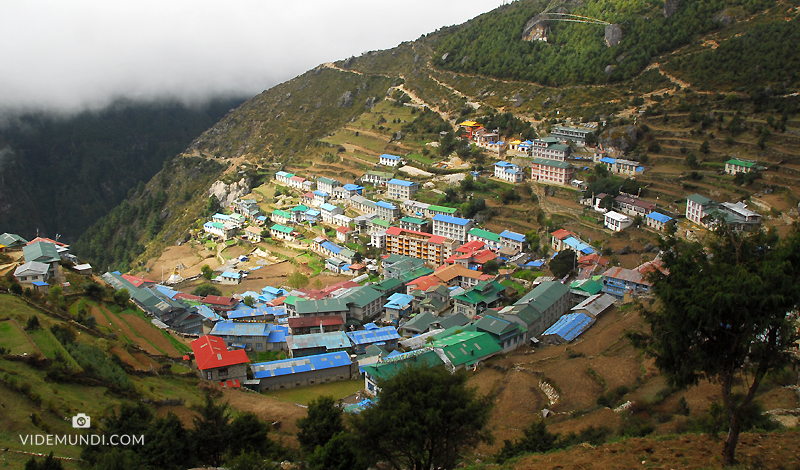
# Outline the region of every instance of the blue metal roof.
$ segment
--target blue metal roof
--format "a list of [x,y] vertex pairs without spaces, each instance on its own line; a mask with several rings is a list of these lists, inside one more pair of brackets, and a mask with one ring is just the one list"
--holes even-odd
[[254,317],[269,315],[281,315],[285,314],[285,308],[281,307],[274,307],[263,306],[256,308],[249,308],[241,310],[236,310],[228,313],[228,319],[244,319]]
[[462,218],[445,215],[440,214],[436,214],[433,218],[434,221],[438,221],[448,223],[464,226],[471,222],[471,220]]
[[334,205],[329,203],[324,203],[320,205],[320,209],[330,212],[336,209],[338,207]]
[[160,285],[156,285],[155,288],[162,294],[171,299],[173,299],[178,292],[172,289],[165,286]]
[[412,303],[414,296],[409,294],[398,293],[394,293],[387,299],[387,303],[382,307],[387,308],[391,308],[401,310],[406,308]]
[[239,323],[227,321],[225,322],[218,322],[210,333],[212,335],[253,336],[268,336],[271,330],[271,325],[264,323]]
[[262,294],[268,294],[273,295],[277,297],[280,296],[285,295],[288,293],[284,289],[270,286],[266,286],[261,289]]
[[606,163],[610,163],[612,164],[616,162],[616,159],[608,157],[602,157],[600,160],[600,162]]
[[31,283],[35,286],[39,287],[48,286],[49,284],[45,282],[39,281],[34,281]]
[[412,182],[393,178],[387,182],[387,185],[391,184],[409,187],[416,185],[418,184],[413,182]]
[[507,230],[504,230],[504,231],[500,233],[500,237],[503,237],[512,240],[525,243],[525,235],[521,234]]
[[398,156],[396,156],[388,154],[383,154],[379,157],[382,158],[393,160],[398,160],[401,158]]
[[500,161],[495,163],[495,166],[499,166],[505,168],[512,168],[517,166],[513,164],[505,161]]
[[340,253],[342,249],[342,247],[328,241],[324,241],[326,242],[321,243],[321,246],[326,249],[334,253]]
[[672,219],[672,218],[663,214],[656,212],[651,212],[651,213],[647,215],[647,217],[657,221],[659,222],[666,223],[674,219]]
[[310,209],[305,212],[305,215],[315,217],[320,215],[322,213],[319,211],[314,209]]
[[398,207],[390,203],[383,201],[378,201],[374,204],[376,204],[376,206],[392,210],[394,210]]
[[343,189],[347,191],[357,191],[362,190],[365,188],[362,186],[350,183],[343,185]]
[[316,190],[312,192],[314,195],[326,197],[330,195],[326,192],[320,190]]
[[566,341],[571,341],[581,334],[584,331],[593,323],[593,319],[587,315],[578,312],[564,315],[554,324],[543,333],[542,336],[551,335],[556,335],[562,338]]
[[355,345],[370,344],[382,341],[387,341],[401,338],[394,327],[389,326],[389,327],[367,330],[363,330],[348,332],[347,335]]
[[290,375],[295,373],[313,370],[321,370],[350,365],[350,359],[348,353],[344,352],[335,352],[305,357],[252,364],[251,368],[256,379],[272,377],[284,375]]
[[237,279],[237,280],[241,278],[241,274],[237,272],[228,271],[224,271],[220,276],[220,277],[227,278]]
[[196,306],[197,312],[204,317],[211,320],[223,320],[223,318],[205,305],[200,305]]

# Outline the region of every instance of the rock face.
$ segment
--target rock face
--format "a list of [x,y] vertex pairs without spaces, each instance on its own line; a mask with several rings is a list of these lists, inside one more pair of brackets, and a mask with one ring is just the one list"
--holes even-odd
[[619,25],[615,24],[605,26],[605,41],[608,47],[614,47],[618,45],[622,38],[622,31]]
[[233,201],[246,195],[251,193],[250,180],[246,178],[243,178],[228,185],[218,180],[214,182],[208,191],[208,197],[212,196],[216,197],[222,207],[227,207],[231,205]]
[[613,147],[623,152],[627,152],[637,142],[637,131],[635,126],[631,125],[627,125],[610,128],[601,133],[599,140],[603,145],[605,147]]
[[664,15],[667,19],[676,13],[680,6],[680,0],[665,0],[664,11]]
[[545,15],[536,15],[527,22],[523,30],[523,40],[531,42],[536,41],[547,41],[547,37],[550,31],[550,27],[548,23]]
[[353,101],[353,93],[349,91],[347,91],[339,98],[338,102],[338,106],[341,107],[349,107],[352,105]]

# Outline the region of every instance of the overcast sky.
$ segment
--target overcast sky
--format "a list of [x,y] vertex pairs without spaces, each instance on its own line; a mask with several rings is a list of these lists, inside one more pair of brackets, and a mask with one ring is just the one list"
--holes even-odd
[[125,0],[13,1],[0,1],[0,111],[31,109],[66,112],[100,107],[119,96],[142,99],[176,97],[186,101],[201,100],[211,95],[242,93],[251,96],[323,63],[346,58],[366,51],[390,48],[441,27],[460,23],[500,5],[501,0],[403,0],[392,2],[378,0],[292,1]]

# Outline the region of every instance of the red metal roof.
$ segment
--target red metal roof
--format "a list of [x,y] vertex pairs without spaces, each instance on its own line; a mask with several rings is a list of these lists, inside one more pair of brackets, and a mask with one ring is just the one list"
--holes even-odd
[[437,235],[433,235],[429,233],[411,230],[405,229],[398,227],[389,227],[386,231],[387,235],[400,236],[404,234],[413,234],[428,238],[428,242],[433,243],[439,244],[445,242],[445,237]]
[[245,351],[241,349],[231,351],[227,350],[225,343],[221,338],[214,336],[206,335],[195,340],[190,343],[196,359],[198,368],[204,370],[234,365],[239,364],[248,363],[249,359]]
[[128,281],[136,287],[141,287],[144,283],[154,284],[157,282],[140,277],[123,274],[122,277]]
[[567,230],[563,229],[559,229],[554,232],[551,233],[552,236],[560,240],[563,240],[570,236],[571,236],[575,235],[573,233]]
[[318,327],[321,323],[323,327],[328,326],[335,326],[344,324],[344,319],[339,315],[329,315],[325,316],[316,316],[296,317],[292,317],[288,319],[289,328]]
[[341,226],[337,228],[337,231],[343,233],[347,233],[351,231],[352,230],[348,227]]
[[267,302],[267,305],[275,307],[283,304],[286,298],[286,296],[281,296],[269,302]]
[[201,302],[204,298],[199,296],[183,293],[184,292],[179,292],[173,297],[176,299],[195,301]]
[[217,306],[231,307],[235,306],[238,302],[237,300],[230,297],[217,296],[213,295],[208,295],[201,301],[204,303]]
[[222,387],[229,388],[239,388],[241,387],[240,383],[238,379],[234,379],[232,380],[228,380],[220,382],[219,382]]
[[479,240],[473,240],[459,247],[455,251],[459,253],[473,253],[482,249],[485,247],[485,243]]
[[69,246],[64,243],[60,242],[58,242],[49,238],[43,237],[37,237],[27,243],[26,246],[31,245],[38,242],[41,242],[54,244],[61,247],[65,247]]

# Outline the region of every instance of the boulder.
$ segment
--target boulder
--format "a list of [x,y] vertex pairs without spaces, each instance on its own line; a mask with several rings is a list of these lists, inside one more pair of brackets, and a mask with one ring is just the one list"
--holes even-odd
[[604,147],[614,147],[622,152],[626,152],[634,146],[637,140],[637,131],[635,126],[631,125],[613,127],[605,130],[600,135],[599,140]]
[[608,47],[614,47],[618,45],[622,38],[622,30],[618,24],[613,24],[605,26],[605,41]]
[[207,193],[209,197],[212,196],[216,197],[222,207],[229,207],[233,201],[241,197],[250,193],[251,189],[250,185],[251,183],[249,179],[243,177],[243,178],[228,185],[219,180],[215,181],[209,189]]
[[349,107],[352,105],[353,101],[353,93],[349,91],[347,91],[339,98],[338,102],[338,106],[341,107]]
[[674,15],[678,10],[680,6],[680,0],[665,0],[664,9],[664,17],[668,18]]

